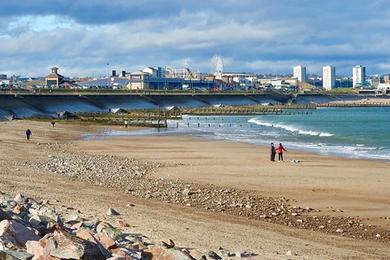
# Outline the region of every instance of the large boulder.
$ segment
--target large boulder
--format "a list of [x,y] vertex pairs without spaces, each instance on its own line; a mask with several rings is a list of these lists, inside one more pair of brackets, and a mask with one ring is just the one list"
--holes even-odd
[[34,256],[24,251],[9,250],[5,249],[7,250],[1,250],[0,253],[0,259],[5,260],[31,260],[33,257]]
[[25,248],[25,246],[26,242],[31,240],[34,241],[38,241],[40,238],[33,230],[13,220],[4,220],[0,222],[0,239],[6,247],[11,248]]
[[73,235],[69,234],[62,230],[57,229],[51,234],[49,234],[44,237],[37,243],[29,243],[28,248],[28,252],[34,254],[34,259],[45,259],[48,257],[52,257],[60,259],[75,259],[94,260],[107,259],[102,254],[98,247],[95,243],[85,240]]

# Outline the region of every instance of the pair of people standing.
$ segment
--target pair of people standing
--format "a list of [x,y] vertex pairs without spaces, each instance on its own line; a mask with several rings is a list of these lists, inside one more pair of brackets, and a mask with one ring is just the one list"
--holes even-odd
[[275,161],[276,153],[278,153],[278,161],[283,161],[283,153],[284,151],[288,152],[287,151],[283,146],[282,143],[279,143],[278,147],[276,149],[274,143],[271,143],[271,161]]

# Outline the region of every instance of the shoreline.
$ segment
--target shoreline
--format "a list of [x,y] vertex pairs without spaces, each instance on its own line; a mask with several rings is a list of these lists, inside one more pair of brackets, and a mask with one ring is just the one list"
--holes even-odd
[[[152,136],[157,137],[179,137],[198,138],[213,141],[219,141],[231,143],[239,143],[251,145],[258,147],[262,149],[268,149],[269,145],[259,142],[244,141],[235,139],[230,139],[214,136],[203,134],[200,130],[198,134],[186,132],[179,132],[167,130],[157,130],[156,128],[144,127],[136,127],[129,129],[120,127],[114,130],[117,134],[110,135],[110,134],[88,132],[83,134],[80,140],[88,141],[110,139],[130,138],[137,137],[148,137]],[[374,161],[388,163],[390,163],[390,159],[378,158],[359,156],[348,156],[344,154],[335,152],[327,154],[321,153],[319,150],[307,148],[308,149],[303,148],[299,149],[304,145],[297,146],[293,145],[288,146],[293,148],[287,150],[292,151],[296,154],[300,154],[300,153],[304,156],[308,154],[314,154],[320,156],[331,158],[336,158],[353,160]],[[196,128],[191,130],[196,131]],[[172,127],[171,129],[177,129]],[[112,129],[108,130],[112,132]],[[284,144],[289,142],[283,142]]]

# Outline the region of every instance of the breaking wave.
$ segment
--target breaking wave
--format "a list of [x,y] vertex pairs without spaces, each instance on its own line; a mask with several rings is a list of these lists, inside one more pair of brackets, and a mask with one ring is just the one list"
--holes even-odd
[[325,132],[319,132],[310,130],[300,129],[296,127],[282,124],[278,123],[271,123],[263,121],[260,120],[256,118],[251,118],[253,119],[248,120],[248,123],[251,123],[262,126],[278,128],[291,132],[297,133],[303,135],[317,136],[324,137],[329,137],[333,136],[333,134]]

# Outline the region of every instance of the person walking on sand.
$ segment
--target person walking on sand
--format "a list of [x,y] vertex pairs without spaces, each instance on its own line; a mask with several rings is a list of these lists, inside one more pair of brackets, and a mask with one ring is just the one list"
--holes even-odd
[[279,145],[276,150],[278,154],[278,159],[279,161],[283,161],[283,153],[284,151],[288,152],[287,151],[283,146],[282,143],[279,143]]
[[54,129],[56,122],[55,121],[51,121],[51,124]]
[[271,161],[275,161],[276,151],[276,147],[275,149],[274,143],[271,143],[271,156],[270,157]]
[[29,141],[32,135],[32,131],[29,129],[27,129],[25,134],[26,134],[27,141],[28,139]]

